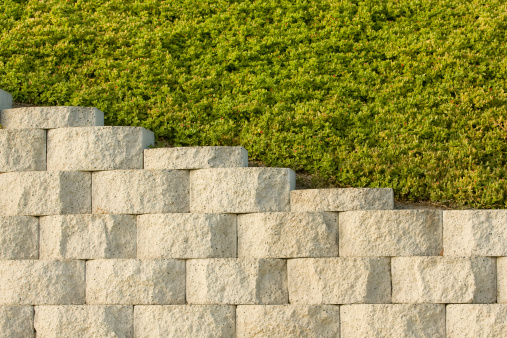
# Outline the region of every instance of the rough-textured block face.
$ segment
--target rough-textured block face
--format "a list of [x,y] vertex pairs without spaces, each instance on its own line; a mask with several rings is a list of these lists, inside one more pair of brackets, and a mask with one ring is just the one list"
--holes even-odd
[[242,213],[265,212],[286,212],[290,210],[289,199],[290,193],[295,187],[295,174],[291,169],[273,168],[258,168],[240,168],[206,169],[192,171],[190,175],[191,186],[190,193],[190,204],[192,212],[214,213]]
[[300,212],[307,211],[339,211],[362,210],[381,210],[394,208],[394,203],[393,190],[386,188],[340,188],[336,189],[315,189],[295,190],[291,192],[291,210]]
[[507,210],[458,210],[454,211],[444,211],[443,224],[444,256],[507,256]]
[[96,108],[89,107],[59,106],[57,107],[27,107],[3,110],[1,113],[1,123],[5,129],[48,129],[74,127],[104,126],[104,113]]
[[230,258],[237,257],[236,215],[196,214],[152,214],[138,216],[137,237],[138,244],[137,249],[137,255],[138,259],[197,258]]
[[0,130],[0,172],[25,171],[41,171],[46,170],[46,131],[42,130]]
[[338,215],[334,213],[317,212],[293,213],[266,213],[238,215],[238,251],[239,257],[277,258],[308,257],[329,257],[338,256]]
[[497,259],[497,295],[498,296],[497,301],[499,303],[507,303],[507,258],[503,257]]
[[0,214],[5,215],[32,215],[79,214],[91,212],[91,173],[81,172],[56,172],[32,171],[30,172],[20,172],[0,174]]
[[146,129],[138,127],[86,127],[82,128],[63,128],[48,131],[47,156],[47,170],[75,170],[88,171],[130,169],[143,169],[143,150],[154,144],[154,134]]
[[133,308],[130,306],[110,306],[90,305],[76,306],[68,305],[66,306],[36,306],[34,322],[37,337],[114,337],[129,338],[134,337],[133,328]]
[[128,260],[95,260],[86,262],[86,298],[87,304],[135,305],[142,304],[185,304],[185,262],[181,260],[156,260],[150,261]]
[[220,306],[206,305],[190,305],[156,306],[135,306],[134,314],[135,326],[135,336],[140,338],[143,337],[149,338],[162,337],[236,337],[235,320],[235,307],[224,305]]
[[375,305],[369,304],[359,305],[345,305],[340,307],[341,331],[342,337],[380,337],[384,338],[399,337],[421,337],[444,338],[446,329],[445,316],[445,305],[441,304],[377,304]]
[[269,259],[201,259],[187,261],[187,300],[189,304],[288,304],[286,265],[285,260]]
[[144,168],[161,170],[168,169],[196,169],[217,168],[240,167],[248,167],[248,153],[244,147],[219,147],[211,146],[209,147],[184,147],[170,148],[148,149],[144,151]]
[[467,304],[463,305],[447,305],[446,310],[447,334],[447,338],[476,338],[505,337],[507,334],[507,305],[499,304]]
[[61,215],[40,217],[40,258],[57,260],[68,259],[135,258],[136,258],[136,221],[135,216],[127,215]]
[[39,249],[38,245],[39,241],[39,223],[38,218],[26,216],[9,216],[1,217],[0,215],[0,260],[39,259]]
[[340,213],[339,220],[340,256],[438,256],[442,250],[442,212],[434,210],[383,210],[381,211],[353,211]]
[[340,336],[340,320],[339,307],[332,305],[311,306],[299,305],[241,305],[237,307],[237,337],[326,337],[332,338]]
[[391,303],[391,283],[389,258],[308,258],[306,259],[291,259],[287,261],[289,297],[291,304],[341,304],[364,303]]
[[[13,102],[12,96],[11,94],[5,91],[0,89],[0,112],[5,109],[9,109],[12,108],[12,100]],[[4,121],[0,121],[2,124],[3,122]]]
[[108,171],[93,173],[93,213],[106,214],[106,213],[121,214],[179,213],[184,213],[189,212],[189,171],[179,170],[168,171],[162,170],[118,170],[116,171]]
[[35,337],[33,316],[34,318],[34,310],[32,306],[0,306],[0,338],[26,338]]
[[484,257],[458,258],[441,257],[396,257],[391,260],[392,267],[393,303],[493,303],[496,299],[496,264],[495,259]]
[[61,261],[5,260],[0,262],[0,304],[4,305],[73,304],[84,304],[85,300],[85,263],[82,261]]

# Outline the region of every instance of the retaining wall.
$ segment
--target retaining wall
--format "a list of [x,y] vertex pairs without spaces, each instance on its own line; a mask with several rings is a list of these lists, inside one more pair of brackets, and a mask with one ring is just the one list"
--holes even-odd
[[392,189],[349,189],[295,190],[294,171],[282,168],[248,168],[247,151],[240,147],[213,147],[148,149],[154,140],[152,133],[140,127],[103,127],[103,113],[94,108],[56,107],[8,109],[13,101],[7,93],[0,91],[1,123],[0,146],[0,337],[437,337],[506,337],[507,333],[507,214],[505,210],[442,211],[438,210],[395,210]]

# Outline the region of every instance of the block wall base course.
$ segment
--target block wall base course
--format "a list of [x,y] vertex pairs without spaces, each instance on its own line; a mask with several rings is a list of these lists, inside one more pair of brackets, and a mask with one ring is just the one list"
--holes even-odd
[[90,171],[129,169],[143,169],[143,150],[154,144],[154,134],[146,129],[138,127],[108,127],[61,128],[48,131],[47,154],[47,169],[53,171],[69,171],[73,170]]
[[144,169],[154,169],[158,170],[177,169],[197,169],[216,168],[239,167],[248,167],[248,153],[244,147],[217,147],[211,146],[209,147],[184,147],[168,148],[146,149],[144,152]]
[[0,216],[0,260],[10,260],[39,259],[39,221],[37,217],[23,216]]
[[29,215],[36,216],[66,214],[74,214],[91,213],[91,173],[85,172],[61,172],[30,171],[26,172],[16,172],[0,174],[0,215]]
[[0,172],[29,171],[41,171],[46,170],[46,131],[42,130],[0,130]]
[[176,213],[174,214],[154,214],[138,216],[137,233],[137,255],[139,259],[163,259],[176,258],[180,259],[199,258],[233,258],[237,257],[236,215],[224,214],[202,214]]
[[338,257],[338,214],[322,212],[296,212],[286,213],[281,212],[277,213],[263,213],[238,215],[238,251],[239,257],[269,258],[325,257]]
[[134,306],[135,337],[236,337],[236,315],[235,306],[221,305],[203,305],[145,306]]
[[34,323],[34,310],[33,306],[0,306],[0,338],[35,338]]
[[470,338],[503,337],[507,336],[507,305],[501,304],[465,304],[461,305],[455,304],[451,304],[446,306],[447,338]]
[[1,122],[4,129],[49,129],[75,127],[104,126],[104,113],[97,108],[89,107],[61,106],[56,107],[26,107],[2,110],[1,115]]
[[394,208],[394,199],[393,190],[389,188],[339,188],[335,189],[313,189],[295,190],[291,192],[291,211],[301,212],[308,211],[339,211],[362,210],[381,210]]

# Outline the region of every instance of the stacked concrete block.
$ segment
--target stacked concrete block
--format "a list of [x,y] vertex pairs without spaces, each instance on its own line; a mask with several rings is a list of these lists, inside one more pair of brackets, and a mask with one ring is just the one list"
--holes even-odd
[[77,107],[69,106],[67,107],[28,107],[9,109],[3,108],[1,115],[1,122],[4,129],[49,129],[75,127],[104,126],[104,113],[96,108],[90,107]]
[[394,210],[393,189],[325,189],[295,190],[294,171],[283,168],[248,168],[247,151],[241,147],[199,147],[147,149],[153,142],[153,133],[139,127],[103,127],[103,113],[95,108],[73,107],[37,107],[10,109],[12,97],[0,90],[1,121],[5,129],[0,132],[0,337],[379,337],[507,337],[507,212],[503,210]]
[[0,130],[0,172],[29,171],[41,171],[46,170],[46,131],[34,129],[35,130]]
[[242,147],[180,147],[176,148],[169,148],[147,149],[144,152],[144,169],[168,170],[169,169],[192,169],[215,168],[242,167],[248,167],[248,153],[246,149]]
[[[91,171],[125,169],[143,169],[143,150],[154,144],[154,134],[146,129],[137,127],[83,127],[81,128],[66,128],[49,130],[47,144],[47,170],[58,171],[68,171],[72,170]],[[68,140],[72,140],[71,147]]]

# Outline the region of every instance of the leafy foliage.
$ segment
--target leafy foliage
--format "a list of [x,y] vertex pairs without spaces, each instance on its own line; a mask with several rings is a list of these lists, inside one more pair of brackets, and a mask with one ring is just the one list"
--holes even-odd
[[107,124],[145,126],[174,145],[244,145],[252,158],[273,166],[283,166],[315,174],[336,186],[371,187],[393,187],[398,198],[413,201],[423,200],[477,207],[506,207],[507,115],[506,107],[507,51],[507,5],[502,1],[414,0],[410,1],[262,0],[252,1],[156,0],[16,0],[4,0],[0,5],[0,87],[12,93],[16,100],[44,105],[72,105],[95,106],[104,111]]

